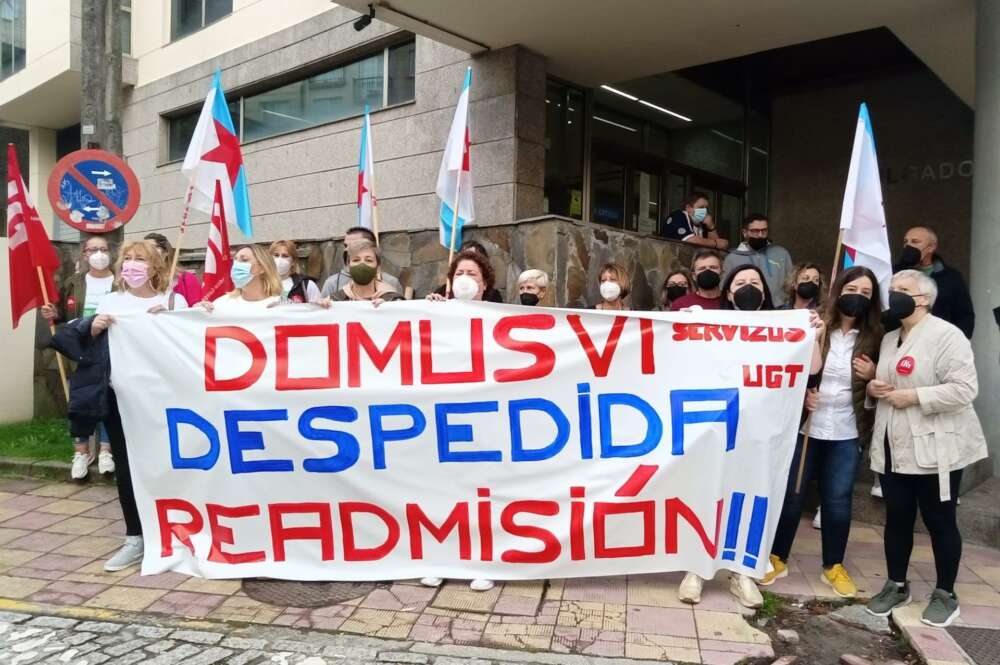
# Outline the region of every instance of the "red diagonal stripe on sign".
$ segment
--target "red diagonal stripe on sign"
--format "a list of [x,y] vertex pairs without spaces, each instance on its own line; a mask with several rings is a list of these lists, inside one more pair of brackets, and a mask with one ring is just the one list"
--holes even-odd
[[616,491],[615,496],[620,497],[634,497],[638,495],[653,476],[659,469],[659,465],[639,465],[626,482]]
[[84,176],[74,165],[66,172],[72,176],[89,192],[93,195],[107,208],[116,216],[122,214],[122,209],[115,204],[109,199]]

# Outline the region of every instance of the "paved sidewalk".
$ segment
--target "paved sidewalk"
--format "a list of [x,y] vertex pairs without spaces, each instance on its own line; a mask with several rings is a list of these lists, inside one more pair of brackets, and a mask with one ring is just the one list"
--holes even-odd
[[[209,581],[172,573],[143,577],[134,569],[113,573],[103,572],[103,560],[122,544],[123,526],[114,488],[27,480],[0,479],[0,609],[93,618],[124,612],[154,617],[292,628],[413,642],[443,655],[468,653],[471,647],[559,654],[729,665],[749,656],[773,656],[769,637],[746,621],[747,611],[729,595],[724,574],[706,587],[702,603],[694,608],[676,600],[677,574],[505,583],[486,593],[471,592],[464,583],[450,583],[439,589],[427,589],[412,581],[388,584],[350,602],[319,609],[264,605],[244,595],[239,581]],[[935,575],[928,537],[918,534],[911,570],[915,603],[895,616],[916,649],[933,665],[969,663],[945,631],[923,626],[918,620]],[[956,590],[962,601],[962,625],[1000,627],[1000,551],[967,545]],[[769,589],[777,593],[802,599],[832,599],[829,588],[820,582],[820,534],[803,521],[790,564],[790,574]],[[885,575],[880,530],[859,524],[852,529],[846,564],[865,598],[881,588]]]

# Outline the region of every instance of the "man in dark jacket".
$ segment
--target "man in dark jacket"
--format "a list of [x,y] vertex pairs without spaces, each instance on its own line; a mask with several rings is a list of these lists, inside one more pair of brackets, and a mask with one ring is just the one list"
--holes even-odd
[[949,266],[937,255],[938,243],[938,236],[931,228],[919,226],[908,230],[904,238],[904,246],[895,270],[910,269],[920,270],[934,279],[938,288],[938,297],[930,313],[951,323],[962,330],[966,337],[971,339],[974,330],[975,318],[971,296],[960,272]]

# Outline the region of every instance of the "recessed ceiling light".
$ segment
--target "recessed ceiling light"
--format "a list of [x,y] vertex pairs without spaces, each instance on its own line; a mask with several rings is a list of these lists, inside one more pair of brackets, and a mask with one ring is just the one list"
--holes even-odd
[[601,85],[601,88],[630,100],[631,101],[638,101],[637,97],[607,85]]
[[639,99],[638,102],[641,104],[677,118],[686,122],[692,122],[691,118],[685,116],[647,101]]

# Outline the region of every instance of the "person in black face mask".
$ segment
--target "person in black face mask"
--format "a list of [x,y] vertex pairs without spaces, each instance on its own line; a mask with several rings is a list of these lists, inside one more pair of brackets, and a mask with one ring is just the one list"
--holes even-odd
[[527,306],[537,306],[545,297],[549,283],[549,277],[545,272],[535,269],[530,269],[521,273],[517,280],[518,294],[519,294],[517,303]]
[[698,307],[702,309],[718,309],[722,308],[721,287],[722,260],[718,253],[713,250],[701,250],[693,257],[691,274],[694,282],[694,291],[671,301],[671,311],[681,311],[689,308]]
[[692,279],[687,270],[680,269],[669,273],[665,279],[661,290],[660,311],[671,311],[672,303],[685,296],[691,292],[691,287]]
[[757,266],[746,264],[734,269],[728,276],[722,286],[723,300],[722,309],[726,309],[746,311],[771,310],[775,309],[773,303],[771,292],[763,273]]
[[786,300],[785,304],[775,308],[784,310],[793,309],[809,309],[818,311],[823,309],[824,297],[826,290],[824,280],[818,266],[810,263],[796,265],[785,286]]
[[787,249],[772,242],[770,238],[769,220],[766,216],[758,213],[752,213],[745,218],[742,227],[743,242],[733,251],[728,254],[723,266],[724,275],[730,275],[735,268],[747,264],[753,265],[760,269],[770,290],[775,307],[779,307],[786,302],[784,287],[789,274],[793,271],[792,259]]
[[818,479],[822,514],[822,571],[820,579],[842,597],[851,598],[856,595],[857,587],[843,565],[850,529],[853,487],[863,443],[870,441],[874,417],[873,410],[865,408],[867,382],[875,377],[875,364],[883,334],[879,319],[881,307],[877,278],[868,268],[854,267],[841,272],[834,284],[825,317],[829,332],[822,344],[823,367],[818,390],[811,395],[813,408],[808,431],[802,426],[789,474],[787,488],[770,557],[772,569],[759,583],[765,587],[788,574],[787,563],[801,518],[805,493],[796,493],[798,475],[803,453],[803,435],[808,434],[810,439],[803,467],[803,487],[813,479]]
[[[939,295],[931,313],[960,328],[967,338],[971,338],[974,330],[975,316],[970,295],[961,273],[953,267],[947,265],[938,254],[938,238],[936,233],[928,227],[919,226],[909,229],[905,234],[903,247],[894,270],[915,269],[931,277],[936,283]],[[888,317],[884,322],[888,330],[894,330],[900,326],[898,319]]]

